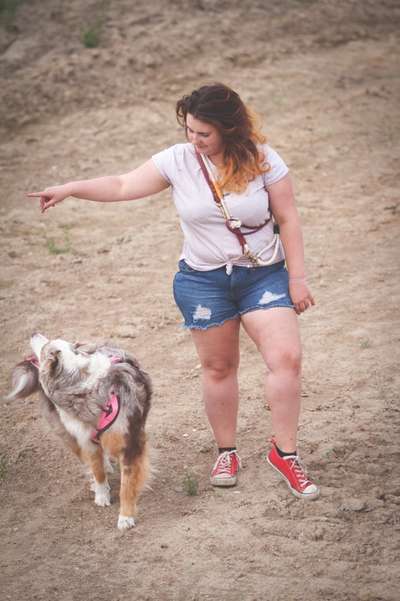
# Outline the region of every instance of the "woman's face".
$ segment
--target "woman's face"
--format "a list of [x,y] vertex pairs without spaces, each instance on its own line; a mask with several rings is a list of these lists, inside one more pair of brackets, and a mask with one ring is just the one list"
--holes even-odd
[[222,153],[224,149],[224,146],[221,135],[215,126],[197,119],[190,114],[187,114],[186,119],[186,124],[187,138],[196,148],[199,152],[211,157]]

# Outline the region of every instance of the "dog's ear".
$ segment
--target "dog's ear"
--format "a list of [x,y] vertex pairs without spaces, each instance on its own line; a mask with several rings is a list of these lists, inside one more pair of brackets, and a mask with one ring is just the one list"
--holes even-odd
[[15,367],[12,372],[12,392],[6,396],[6,400],[23,399],[39,390],[38,368],[28,360],[24,360]]

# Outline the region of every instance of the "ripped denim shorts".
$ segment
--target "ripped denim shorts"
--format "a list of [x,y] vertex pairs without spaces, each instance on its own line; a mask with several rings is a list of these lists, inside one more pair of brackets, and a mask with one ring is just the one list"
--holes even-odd
[[184,327],[194,329],[206,329],[213,326],[221,325],[226,321],[237,317],[250,311],[282,307],[294,308],[288,292],[288,274],[283,261],[268,266],[258,267],[251,267],[233,266],[231,274],[227,274],[225,267],[206,271],[193,270],[183,259],[179,261],[179,270],[175,276],[173,284],[174,298],[184,318]]

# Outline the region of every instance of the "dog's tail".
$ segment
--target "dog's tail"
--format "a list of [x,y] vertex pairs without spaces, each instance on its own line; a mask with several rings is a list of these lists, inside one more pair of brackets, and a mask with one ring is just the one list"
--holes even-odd
[[22,399],[27,397],[40,389],[38,374],[38,368],[34,366],[30,360],[24,360],[15,366],[12,372],[12,391],[6,396],[6,400]]

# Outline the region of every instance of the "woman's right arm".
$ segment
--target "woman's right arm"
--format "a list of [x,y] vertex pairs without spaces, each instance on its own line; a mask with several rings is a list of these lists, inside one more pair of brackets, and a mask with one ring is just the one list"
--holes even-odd
[[69,196],[99,202],[112,202],[134,200],[155,194],[169,187],[169,182],[162,176],[151,159],[131,172],[116,176],[106,176],[88,180],[72,181],[65,184],[47,188],[40,192],[29,193],[28,197],[39,197],[42,213],[63,200]]

